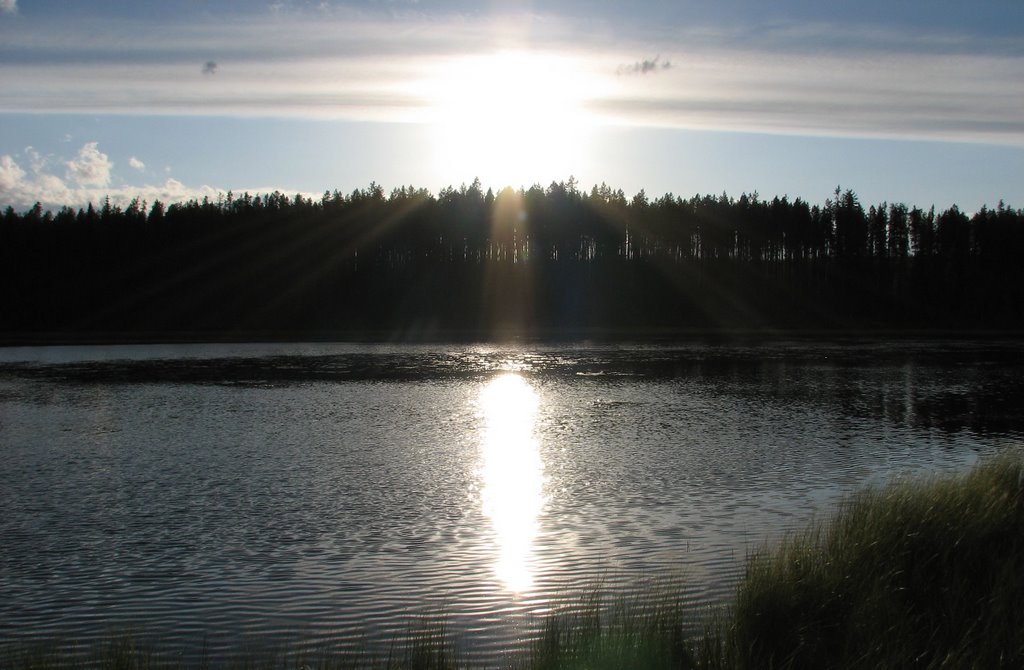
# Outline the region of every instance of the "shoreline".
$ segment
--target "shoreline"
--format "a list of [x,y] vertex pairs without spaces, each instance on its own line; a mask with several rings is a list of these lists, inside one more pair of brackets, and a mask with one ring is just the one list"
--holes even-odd
[[380,330],[334,331],[172,331],[150,332],[120,331],[80,332],[0,332],[0,348],[25,347],[178,344],[320,343],[381,344],[485,344],[491,345],[561,343],[627,344],[668,344],[676,342],[703,342],[721,344],[765,343],[789,341],[831,342],[914,341],[947,341],[1024,342],[1024,330],[952,329],[693,329],[674,328],[630,330],[628,329],[537,329],[528,333],[514,332],[487,333],[475,330],[439,330],[427,332],[399,332]]

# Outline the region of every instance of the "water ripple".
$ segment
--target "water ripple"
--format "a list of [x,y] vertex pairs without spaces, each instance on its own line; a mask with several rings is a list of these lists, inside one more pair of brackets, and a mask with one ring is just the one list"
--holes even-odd
[[[123,348],[0,351],[0,509],[0,643],[62,637],[89,641],[121,629],[142,629],[175,653],[224,655],[250,642],[343,649],[388,642],[417,624],[444,616],[472,658],[492,661],[530,638],[544,614],[596,585],[613,592],[653,576],[680,575],[691,599],[718,602],[731,596],[747,553],[830,507],[844,492],[900,474],[962,468],[983,452],[1020,440],[1024,371],[1018,346],[988,344],[977,348],[930,346],[621,347],[449,348],[304,345]],[[504,395],[487,410],[486,387],[512,372],[530,392]],[[496,567],[504,553],[529,579],[515,584]]]

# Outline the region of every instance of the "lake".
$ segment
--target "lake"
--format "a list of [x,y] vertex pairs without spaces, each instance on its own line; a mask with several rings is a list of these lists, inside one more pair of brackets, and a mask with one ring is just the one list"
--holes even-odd
[[389,641],[419,621],[444,617],[469,658],[491,665],[528,640],[546,611],[598,584],[613,592],[652,578],[683,577],[689,598],[710,603],[727,601],[748,552],[827,512],[849,492],[898,477],[962,471],[983,456],[1023,442],[1024,347],[1014,342],[854,341],[639,345],[514,345],[216,344],[0,348],[0,646],[52,639],[87,642],[127,629],[152,638],[161,652],[217,660],[247,645],[287,644],[290,648],[350,649]]

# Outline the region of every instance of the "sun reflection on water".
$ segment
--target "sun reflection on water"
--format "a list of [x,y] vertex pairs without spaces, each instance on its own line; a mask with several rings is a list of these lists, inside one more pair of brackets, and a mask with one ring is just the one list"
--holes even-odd
[[538,519],[544,503],[543,492],[544,472],[537,439],[534,434],[534,424],[540,400],[533,388],[518,374],[508,373],[492,379],[481,392],[479,403],[485,424],[482,446],[482,510],[491,521],[497,540],[496,574],[508,590],[516,592],[528,591],[533,585],[533,545],[538,529]]

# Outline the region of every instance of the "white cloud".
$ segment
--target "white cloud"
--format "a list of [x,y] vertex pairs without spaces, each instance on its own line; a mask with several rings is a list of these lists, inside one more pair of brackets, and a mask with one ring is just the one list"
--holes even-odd
[[[208,197],[214,200],[227,191],[209,186],[190,187],[169,176],[162,184],[135,186],[110,186],[112,162],[99,150],[97,142],[89,142],[81,148],[76,159],[58,164],[69,166],[67,180],[46,171],[46,163],[32,147],[26,147],[25,153],[33,164],[30,171],[26,171],[11,155],[0,155],[0,209],[9,205],[22,212],[38,201],[47,209],[56,210],[62,206],[83,207],[88,203],[99,203],[109,196],[112,203],[124,207],[135,197],[151,202],[159,198],[164,204]],[[269,192],[274,189],[266,189],[259,192]]]
[[66,162],[67,170],[67,179],[74,181],[81,186],[90,187],[104,187],[110,183],[110,175],[113,164],[107,155],[98,150],[98,142],[88,142],[80,148],[77,158]]
[[7,13],[17,13],[17,0],[0,0],[0,11]]
[[27,146],[23,153],[28,157],[30,168],[33,173],[39,173],[44,169],[47,163],[47,159],[31,146]]
[[144,171],[146,166],[145,166],[144,162],[140,160],[134,156],[130,156],[128,163],[130,167],[138,171]]
[[54,211],[65,205],[76,208],[83,207],[89,203],[98,204],[108,196],[112,203],[123,207],[136,197],[150,203],[158,199],[167,204],[193,199],[201,200],[204,196],[215,200],[227,191],[206,185],[190,187],[170,177],[161,184],[148,184],[141,186],[122,186],[110,188],[71,188],[58,176],[47,173],[28,176],[9,155],[0,156],[0,207],[12,206],[20,212],[39,202],[47,209]]
[[25,172],[14,160],[10,155],[0,156],[0,194],[12,192],[23,180],[25,176]]
[[69,195],[69,191],[61,178],[36,170],[30,175],[9,155],[2,155],[0,159],[0,204],[26,208],[38,201],[45,205],[56,206],[65,202]]
[[[35,174],[32,181],[25,187],[26,195],[32,196],[25,199],[44,203],[48,206],[55,206],[74,203],[79,197],[74,190],[69,189],[63,180],[54,175],[46,173]],[[90,199],[101,200],[97,196]]]

